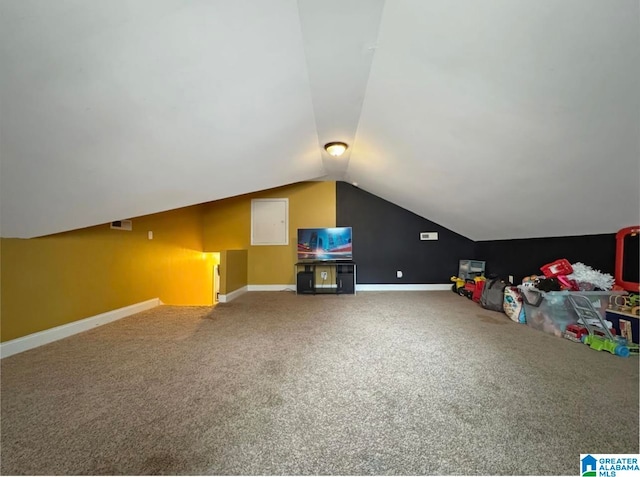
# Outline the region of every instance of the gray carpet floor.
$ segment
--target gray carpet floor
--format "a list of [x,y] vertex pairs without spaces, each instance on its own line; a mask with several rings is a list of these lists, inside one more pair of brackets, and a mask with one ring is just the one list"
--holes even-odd
[[580,453],[639,453],[638,357],[620,358],[513,323],[504,314],[488,311],[450,292],[364,292],[354,296],[297,296],[292,292],[250,293],[218,307],[159,307],[1,361],[1,474],[252,474],[411,475],[438,474],[577,475]]

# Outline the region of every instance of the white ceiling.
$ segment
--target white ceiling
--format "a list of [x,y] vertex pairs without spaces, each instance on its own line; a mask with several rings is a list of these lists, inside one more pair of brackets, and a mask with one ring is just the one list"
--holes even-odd
[[[640,12],[637,0],[286,0],[37,0],[3,0],[0,4],[0,231],[3,237],[33,237],[166,210],[306,180],[339,179],[358,182],[360,187],[475,240],[609,233],[640,222]],[[351,147],[341,160],[330,159],[321,146],[333,140],[345,140]]]

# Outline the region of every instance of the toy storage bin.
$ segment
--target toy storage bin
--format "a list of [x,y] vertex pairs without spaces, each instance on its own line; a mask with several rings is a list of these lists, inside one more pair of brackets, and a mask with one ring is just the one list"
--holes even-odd
[[578,317],[575,311],[567,299],[568,295],[581,295],[589,299],[593,306],[604,319],[610,296],[614,294],[622,294],[622,292],[602,291],[581,291],[577,292],[567,291],[544,292],[532,287],[518,286],[521,293],[525,310],[526,323],[533,328],[561,337],[569,324],[577,323]]
[[464,280],[468,279],[472,279],[478,275],[484,275],[485,269],[485,261],[469,260],[459,260],[459,268],[458,277]]

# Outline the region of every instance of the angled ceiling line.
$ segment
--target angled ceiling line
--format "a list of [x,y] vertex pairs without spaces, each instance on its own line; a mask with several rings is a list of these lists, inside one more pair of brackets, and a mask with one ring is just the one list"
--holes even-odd
[[[298,0],[299,13],[318,139],[318,146],[321,151],[327,179],[340,180],[344,179],[355,140],[377,41],[385,0],[330,0],[319,2],[312,0]],[[332,157],[324,151],[324,144],[336,141],[345,142],[350,148],[339,158]]]

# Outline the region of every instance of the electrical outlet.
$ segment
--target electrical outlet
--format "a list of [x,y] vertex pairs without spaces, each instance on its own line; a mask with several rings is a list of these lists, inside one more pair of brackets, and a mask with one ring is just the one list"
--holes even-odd
[[514,284],[514,277],[513,275],[509,275],[508,278],[510,283]]
[[325,271],[321,271],[321,278],[324,280],[328,279],[327,278],[327,272]]

